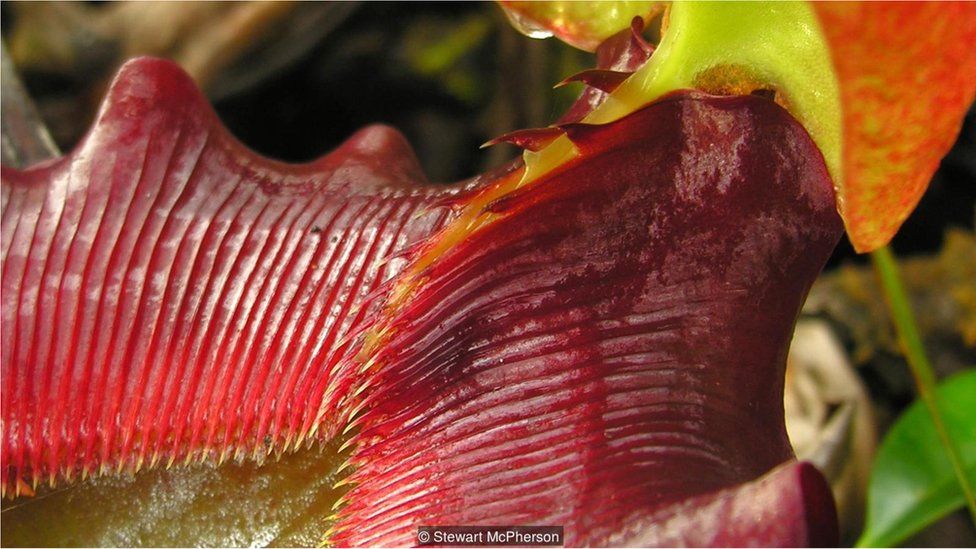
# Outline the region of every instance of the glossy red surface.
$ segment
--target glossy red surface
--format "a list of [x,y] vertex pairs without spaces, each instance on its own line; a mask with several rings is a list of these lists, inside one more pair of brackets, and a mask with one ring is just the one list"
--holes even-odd
[[[721,98],[677,94],[607,126],[564,126],[582,153],[576,161],[488,207],[505,216],[450,250],[424,273],[427,281],[405,306],[379,328],[392,334],[366,362],[376,364],[360,390],[368,395],[355,443],[353,483],[335,540],[338,545],[400,545],[412,543],[416,524],[564,524],[570,546],[617,544],[635,516],[650,516],[677,502],[751,481],[792,457],[783,422],[782,386],[786,352],[801,301],[842,233],[830,181],[818,151],[803,129],[779,105],[754,96]],[[735,523],[707,522],[717,541],[723,527],[745,532],[763,522],[772,504],[769,500],[738,512]],[[763,539],[776,544],[803,541],[799,522]],[[781,478],[772,485],[787,492],[795,488]]]
[[[260,458],[305,436],[316,419],[328,382],[343,379],[335,369],[351,334],[367,315],[367,297],[406,265],[403,252],[445,223],[449,211],[429,206],[459,190],[427,184],[409,146],[397,131],[379,126],[361,130],[336,151],[308,165],[287,165],[260,158],[240,145],[227,133],[190,79],[172,63],[144,58],[128,63],[114,82],[93,130],[69,157],[24,172],[3,169],[2,413],[4,489],[15,487],[17,477],[29,482],[151,464],[249,454]],[[332,413],[326,415],[323,437],[336,429]]]
[[783,424],[782,390],[785,353],[800,304],[842,231],[822,157],[803,129],[780,106],[759,97],[717,98],[681,92],[607,126],[563,125],[582,154],[572,162],[487,207],[501,216],[434,259],[402,304],[386,304],[391,286],[433,234],[454,218],[444,204],[465,202],[464,191],[488,185],[515,167],[452,187],[429,186],[401,137],[388,128],[367,128],[320,161],[295,167],[259,158],[228,136],[186,76],[168,62],[144,59],[128,64],[114,83],[99,119],[82,145],[66,158],[22,172],[3,168],[2,466],[6,491],[34,482],[182,460],[267,455],[356,426],[353,487],[332,540],[339,545],[412,545],[419,524],[560,524],[570,545],[652,543],[806,544],[837,538],[829,490],[812,467],[792,464],[768,473],[792,457]]
[[563,83],[579,81],[587,84],[580,96],[557,123],[570,123],[580,121],[595,108],[605,101],[611,91],[628,75],[644,64],[650,57],[654,49],[641,35],[645,23],[640,17],[635,17],[630,27],[615,34],[602,43],[596,50],[597,68],[568,77]]

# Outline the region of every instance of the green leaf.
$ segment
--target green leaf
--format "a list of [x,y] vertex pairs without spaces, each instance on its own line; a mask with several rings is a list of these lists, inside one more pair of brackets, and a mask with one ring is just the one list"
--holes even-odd
[[[836,186],[841,180],[842,152],[841,148],[842,122],[839,85],[835,75],[828,45],[820,29],[816,13],[808,2],[706,2],[690,1],[671,4],[662,39],[649,60],[618,87],[582,121],[589,124],[605,124],[621,118],[673,91],[684,89],[696,89],[721,95],[744,95],[757,88],[771,88],[781,95],[788,111],[803,125],[819,148]],[[558,139],[538,153],[525,152],[526,169],[523,184],[560,166],[576,154],[568,139]]]
[[[886,436],[877,455],[869,484],[866,529],[858,541],[857,546],[890,546],[898,543],[964,504],[964,497],[944,449],[936,433],[931,417],[920,401],[916,401],[899,419]],[[938,405],[950,437],[954,440],[968,477],[976,481],[976,370],[968,370],[944,381],[937,390]]]

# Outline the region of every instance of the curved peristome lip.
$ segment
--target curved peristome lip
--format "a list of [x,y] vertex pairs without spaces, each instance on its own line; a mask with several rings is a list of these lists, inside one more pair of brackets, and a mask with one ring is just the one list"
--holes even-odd
[[[339,505],[334,544],[411,544],[418,524],[564,524],[567,544],[692,543],[813,544],[836,528],[829,491],[811,467],[792,463],[782,419],[783,360],[799,305],[841,233],[828,175],[815,145],[788,112],[764,98],[677,93],[612,124],[557,126],[583,152],[572,162],[513,193],[497,192],[518,179],[519,164],[451,187],[428,184],[403,137],[385,126],[363,129],[332,154],[307,165],[288,165],[259,157],[231,138],[185,74],[168,62],[143,58],[126,64],[113,84],[93,129],[75,151],[59,161],[23,171],[3,168],[2,467],[6,494],[24,493],[39,482],[73,482],[86,476],[198,461],[264,460],[341,433],[352,433],[350,491]],[[477,230],[465,232],[464,208],[485,197]],[[448,247],[433,246],[450,234],[462,235]],[[420,269],[416,265],[432,248],[441,250]]]
[[[748,93],[750,88],[776,91],[777,98],[807,127],[822,150],[835,182],[838,209],[855,250],[868,253],[887,244],[916,207],[943,159],[960,133],[965,116],[976,98],[976,50],[969,46],[976,41],[976,8],[972,2],[905,2],[890,6],[875,2],[736,2],[610,2],[600,12],[573,2],[517,3],[500,1],[516,28],[531,36],[555,36],[576,47],[592,50],[609,31],[627,26],[623,14],[654,14],[669,8],[661,27],[665,37],[659,45],[674,62],[665,69],[666,59],[634,81],[611,115],[598,118],[604,123],[680,87],[692,87],[715,93]],[[674,49],[664,46],[670,37],[684,35],[682,47]],[[925,32],[906,34],[902,30],[923,21]],[[614,91],[621,84],[610,77]],[[566,154],[560,148],[557,160]],[[670,17],[679,11],[685,16]]]

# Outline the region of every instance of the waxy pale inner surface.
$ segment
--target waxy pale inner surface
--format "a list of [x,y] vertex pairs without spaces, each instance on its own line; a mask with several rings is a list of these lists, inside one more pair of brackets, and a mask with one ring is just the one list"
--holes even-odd
[[284,546],[315,547],[321,543],[323,534],[332,526],[332,506],[345,489],[333,487],[341,477],[337,471],[349,453],[338,453],[339,440],[327,444],[318,443],[260,465],[252,462],[222,464],[204,463],[178,467],[145,469],[135,474],[109,475],[51,489],[39,487],[37,497],[20,497],[13,501],[4,500],[0,541],[5,546],[77,546],[86,547],[155,546]]

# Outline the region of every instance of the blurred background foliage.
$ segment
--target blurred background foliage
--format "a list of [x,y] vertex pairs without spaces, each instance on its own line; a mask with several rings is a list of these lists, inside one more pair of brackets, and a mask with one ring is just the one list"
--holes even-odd
[[69,149],[88,127],[109,80],[123,61],[137,55],[164,56],[178,61],[206,91],[223,121],[237,137],[259,152],[286,161],[308,161],[329,151],[362,125],[379,122],[395,126],[411,140],[431,180],[446,182],[465,178],[516,155],[516,149],[504,145],[481,152],[477,147],[492,137],[516,128],[543,125],[556,118],[579,91],[579,84],[553,91],[552,84],[591,65],[591,55],[551,41],[528,40],[511,28],[501,11],[492,3],[262,3],[258,2],[198,3],[25,3],[3,4],[3,35],[12,59],[61,149]]
[[[594,64],[593,56],[552,40],[531,40],[517,33],[494,3],[305,2],[79,3],[3,2],[2,35],[11,60],[60,150],[69,151],[88,128],[110,79],[124,60],[141,54],[168,57],[180,63],[207,93],[221,119],[240,140],[263,155],[299,163],[324,155],[363,125],[384,122],[407,135],[431,181],[456,182],[516,157],[519,151],[507,144],[479,150],[480,143],[514,129],[543,126],[556,119],[582,89],[578,83],[554,90],[551,85]],[[971,109],[957,142],[944,161],[922,201],[891,245],[904,260],[903,271],[933,364],[940,379],[973,366],[976,353],[976,109]],[[866,387],[879,434],[884,432],[915,397],[914,385],[898,349],[882,295],[866,257],[856,256],[845,238],[811,293],[803,315],[828,322]],[[976,532],[964,513],[957,513],[907,542],[911,545],[976,545]]]

